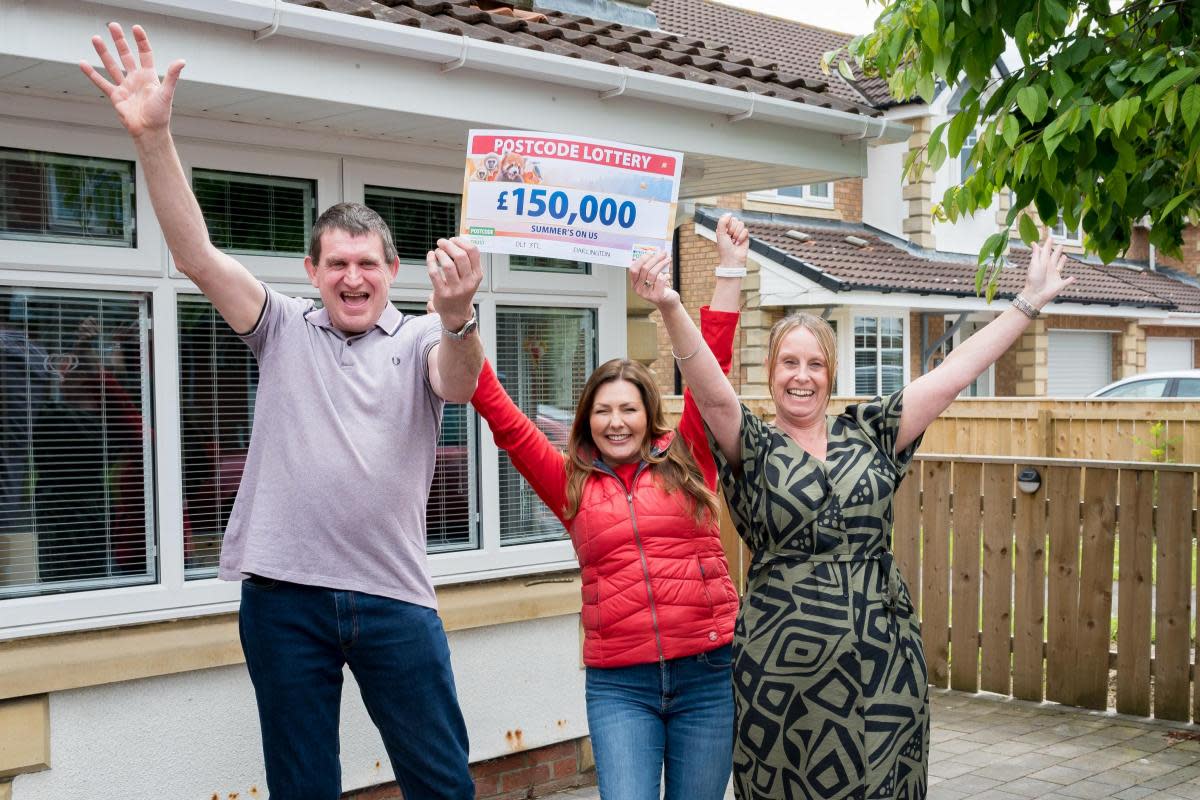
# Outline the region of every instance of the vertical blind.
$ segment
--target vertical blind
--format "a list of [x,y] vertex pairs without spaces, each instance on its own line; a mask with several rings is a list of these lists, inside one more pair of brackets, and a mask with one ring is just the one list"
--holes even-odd
[[135,187],[133,162],[23,150],[0,148],[0,239],[16,239],[124,247],[135,247]]
[[367,185],[364,189],[364,203],[379,214],[390,228],[400,258],[404,261],[415,261],[424,263],[427,252],[435,247],[438,239],[457,235],[460,195],[412,191]]
[[[497,311],[497,373],[506,390],[517,404],[555,445],[565,451],[577,400],[588,377],[596,365],[595,332],[595,312],[590,309],[547,309],[499,307]],[[505,453],[501,453],[499,467],[500,526],[502,545],[511,545],[562,538],[565,534],[562,526],[515,469]]]
[[192,173],[193,188],[214,245],[227,252],[254,255],[296,255],[306,253],[308,235],[315,220],[316,184],[313,180],[196,169]]
[[248,450],[259,371],[252,353],[202,296],[180,296],[177,302],[178,329],[184,555],[185,575],[189,579],[215,576],[222,539],[242,476]]
[[56,292],[0,287],[0,481],[0,597],[38,594],[154,582],[156,574],[152,493],[148,358],[148,298],[142,295]]
[[[451,550],[477,549],[479,545],[478,482],[478,417],[471,405],[445,403],[443,413],[434,472],[426,513],[428,552],[443,552]],[[405,314],[422,315],[426,312],[423,305],[396,303]]]

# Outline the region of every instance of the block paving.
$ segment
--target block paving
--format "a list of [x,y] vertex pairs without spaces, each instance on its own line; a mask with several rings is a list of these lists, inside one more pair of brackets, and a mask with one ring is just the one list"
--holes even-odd
[[[1084,710],[1055,704],[1021,701],[995,695],[935,690],[931,692],[932,725],[928,800],[1026,800],[1033,797],[1045,800],[1177,800],[1181,798],[1200,800],[1200,726]],[[549,796],[561,800],[599,800],[594,785]],[[725,797],[733,798],[731,787]]]

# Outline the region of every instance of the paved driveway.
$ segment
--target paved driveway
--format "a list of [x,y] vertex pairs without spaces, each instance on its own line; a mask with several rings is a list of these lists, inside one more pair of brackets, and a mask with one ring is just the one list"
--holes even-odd
[[[1099,800],[1106,797],[1121,800],[1200,800],[1200,726],[1150,722],[1141,718],[1096,713],[1050,704],[1037,704],[984,694],[975,695],[935,690],[932,694],[932,729],[929,800],[1020,800],[1027,797],[1048,800]],[[595,786],[552,795],[561,800],[598,800]]]

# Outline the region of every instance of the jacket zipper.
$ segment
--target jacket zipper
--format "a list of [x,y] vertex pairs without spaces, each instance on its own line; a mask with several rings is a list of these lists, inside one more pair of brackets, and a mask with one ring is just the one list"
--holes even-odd
[[716,618],[715,607],[707,583],[707,577],[700,558],[697,554],[696,559],[702,580],[701,584],[710,609],[710,613],[713,617],[715,625]]
[[[638,478],[646,466],[643,461],[636,471],[631,482],[631,488],[625,492],[630,514],[632,527],[635,543],[638,549],[646,586],[656,644],[660,665],[665,664],[665,658],[658,621],[656,607],[648,567],[648,562],[639,534],[632,487],[635,487]],[[602,472],[609,475],[620,483],[624,490],[624,484],[618,475],[601,462],[600,467]]]

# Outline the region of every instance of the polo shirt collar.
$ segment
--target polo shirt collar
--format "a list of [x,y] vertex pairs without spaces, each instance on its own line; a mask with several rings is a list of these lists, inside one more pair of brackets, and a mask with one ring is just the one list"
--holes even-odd
[[[403,319],[403,314],[389,301],[385,306],[380,316],[374,325],[389,336],[395,336],[399,330]],[[306,321],[315,326],[336,331],[331,322],[327,310],[323,307],[311,309],[305,316]]]

